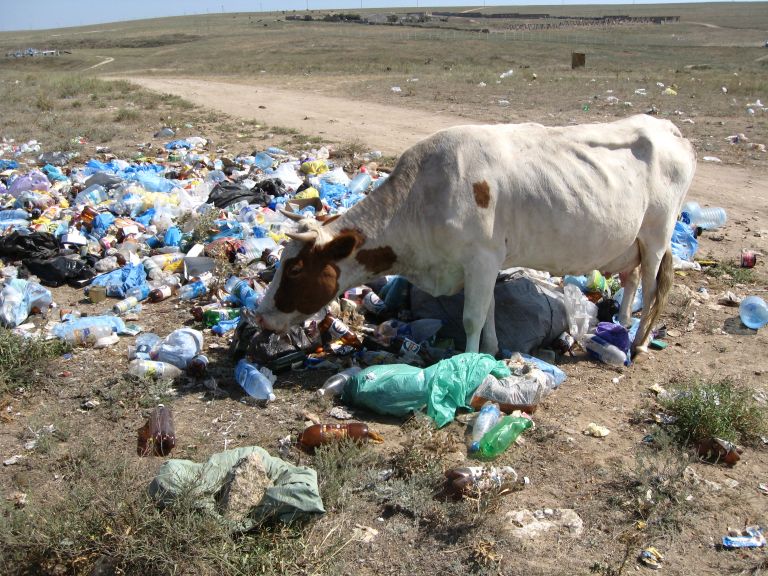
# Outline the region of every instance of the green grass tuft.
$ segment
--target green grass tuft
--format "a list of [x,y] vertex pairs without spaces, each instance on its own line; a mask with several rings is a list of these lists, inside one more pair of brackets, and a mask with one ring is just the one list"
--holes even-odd
[[0,328],[0,393],[4,393],[16,388],[26,388],[35,381],[35,371],[43,369],[47,361],[64,353],[67,349],[66,344],[59,340],[26,339],[18,336],[8,329]]
[[752,397],[753,392],[748,388],[736,385],[727,379],[713,382],[695,379],[671,391],[669,398],[661,400],[662,406],[677,418],[672,427],[674,435],[678,441],[684,444],[694,444],[714,437],[737,443],[757,444],[761,436],[767,433],[768,428],[764,411]]

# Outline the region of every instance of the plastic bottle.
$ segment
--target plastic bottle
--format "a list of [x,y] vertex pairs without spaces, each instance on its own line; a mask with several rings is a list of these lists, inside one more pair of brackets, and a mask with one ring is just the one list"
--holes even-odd
[[749,296],[743,300],[740,305],[739,312],[740,317],[743,323],[748,327],[756,330],[761,328],[768,323],[768,304],[761,298],[757,296]]
[[150,360],[156,357],[157,349],[162,342],[162,338],[153,333],[143,333],[136,337],[135,345],[128,348],[128,356],[129,360],[138,359]]
[[349,192],[351,195],[355,195],[364,193],[368,188],[371,184],[372,180],[371,176],[366,172],[360,172],[351,180],[348,186]]
[[480,442],[484,436],[502,417],[499,405],[493,402],[486,402],[476,417],[472,430],[472,441],[470,447],[470,452],[477,452],[480,447]]
[[137,305],[139,301],[136,297],[132,296],[124,299],[115,304],[112,309],[115,315],[121,315],[126,313]]
[[492,428],[485,434],[479,444],[478,455],[483,458],[490,459],[495,458],[508,449],[521,433],[532,426],[533,422],[528,418],[516,416],[505,416]]
[[144,268],[150,280],[156,280],[162,273],[162,269],[160,265],[151,258],[146,258],[143,262]]
[[182,374],[182,371],[174,365],[158,361],[136,359],[129,362],[129,373],[135,376],[143,377],[164,378],[175,378]]
[[255,310],[259,303],[263,294],[251,287],[248,281],[242,279],[232,274],[225,283],[225,290],[230,294],[234,296],[247,308]]
[[185,327],[173,331],[164,339],[157,351],[157,360],[163,362],[173,365],[181,370],[185,370],[189,361],[195,356],[201,352],[204,340],[202,333],[197,330]]
[[219,323],[220,321],[234,319],[239,317],[240,313],[239,309],[229,308],[219,308],[216,309],[205,311],[203,315],[203,321],[207,327],[211,327]]
[[350,381],[361,371],[361,367],[353,366],[328,378],[323,385],[316,393],[320,396],[338,396],[342,394],[346,385]]
[[140,302],[147,299],[151,291],[151,287],[147,284],[143,284],[132,288],[126,291],[126,297],[134,297]]
[[111,336],[113,333],[112,328],[108,326],[95,326],[91,328],[73,329],[65,334],[64,338],[66,342],[73,346],[91,346],[97,343],[98,340]]
[[683,207],[682,212],[687,213],[691,225],[709,230],[718,228],[724,226],[727,221],[727,212],[722,208],[718,207],[702,208],[697,202],[689,201]]
[[264,152],[260,152],[254,156],[254,165],[258,168],[262,170],[266,170],[272,167],[274,160],[270,155]]
[[347,438],[357,440],[364,442],[371,440],[379,443],[383,440],[380,435],[370,430],[367,424],[363,423],[350,423],[348,424],[315,424],[308,427],[298,435],[298,444],[305,448],[313,448]]
[[483,492],[493,489],[500,489],[517,481],[518,475],[514,469],[508,466],[496,468],[461,466],[446,471],[446,493],[460,495],[475,495],[479,492]]
[[250,396],[259,400],[269,402],[277,399],[273,392],[272,382],[254,365],[249,363],[244,359],[241,359],[236,366],[235,371],[235,379],[240,385]]
[[149,416],[147,422],[138,430],[137,447],[137,454],[140,456],[154,455],[159,456],[166,456],[175,448],[176,438],[173,416],[170,410],[160,403],[152,412]]
[[277,245],[273,239],[269,237],[258,238],[253,237],[246,239],[238,250],[238,253],[242,255],[241,258],[248,262],[255,260],[260,259],[262,254],[266,249],[273,250]]
[[168,298],[173,294],[173,290],[171,286],[165,284],[158,287],[149,292],[148,296],[148,300],[153,303],[160,302]]
[[617,347],[598,336],[594,334],[590,334],[585,337],[583,344],[584,348],[595,358],[607,364],[618,367],[628,365],[628,361],[627,354]]
[[203,281],[196,281],[179,288],[179,298],[182,300],[188,300],[200,297],[207,293],[207,287]]
[[410,339],[418,344],[421,344],[436,335],[442,327],[442,321],[438,319],[431,319],[427,318],[413,321],[409,323],[405,335]]

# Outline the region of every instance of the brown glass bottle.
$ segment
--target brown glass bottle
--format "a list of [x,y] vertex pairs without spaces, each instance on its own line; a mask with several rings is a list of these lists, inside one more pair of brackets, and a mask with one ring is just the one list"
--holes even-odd
[[351,331],[349,327],[340,320],[336,318],[329,313],[325,317],[318,325],[318,329],[332,341],[341,340],[343,344],[358,348],[362,347],[362,343],[356,335]]
[[307,427],[298,437],[298,443],[305,448],[312,448],[347,438],[358,440],[365,442],[370,439],[375,442],[379,442],[383,441],[382,437],[375,432],[369,430],[368,425],[364,423],[350,423],[348,424],[317,424]]
[[167,285],[164,285],[154,289],[150,292],[148,296],[148,300],[153,303],[162,301],[171,296],[173,292],[172,287]]
[[173,416],[170,410],[161,404],[156,407],[149,416],[147,422],[138,430],[137,449],[138,456],[146,456],[150,455],[165,456],[169,454],[175,446],[176,440]]

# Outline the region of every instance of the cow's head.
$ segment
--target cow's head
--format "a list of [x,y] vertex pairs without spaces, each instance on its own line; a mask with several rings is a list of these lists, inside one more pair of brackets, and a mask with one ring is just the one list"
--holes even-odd
[[347,288],[357,281],[354,260],[349,257],[366,241],[363,234],[357,230],[347,229],[332,233],[313,218],[299,221],[298,232],[287,235],[293,240],[285,246],[278,269],[255,315],[256,321],[266,329],[283,332],[320,310],[342,290]]

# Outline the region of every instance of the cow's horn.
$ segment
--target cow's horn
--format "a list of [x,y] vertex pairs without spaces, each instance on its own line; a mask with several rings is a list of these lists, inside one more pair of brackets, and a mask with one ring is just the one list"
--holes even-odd
[[310,231],[298,233],[286,233],[286,236],[294,240],[310,243],[311,242],[315,242],[318,236],[318,232],[315,230],[310,230]]
[[303,219],[305,217],[300,214],[299,214],[282,209],[280,209],[280,212],[285,216],[291,220],[295,221],[299,221]]

